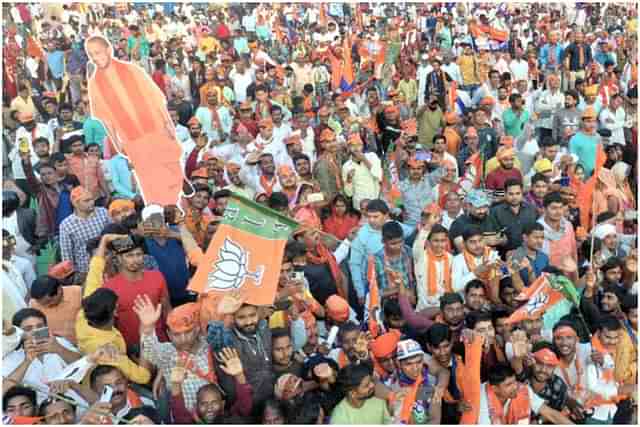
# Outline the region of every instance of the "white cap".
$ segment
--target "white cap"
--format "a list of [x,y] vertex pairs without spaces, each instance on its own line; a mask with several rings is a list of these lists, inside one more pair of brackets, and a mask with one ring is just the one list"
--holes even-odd
[[164,216],[164,209],[162,206],[158,205],[149,205],[142,210],[141,216],[143,221],[145,221],[149,219],[152,215],[156,214],[160,214]]

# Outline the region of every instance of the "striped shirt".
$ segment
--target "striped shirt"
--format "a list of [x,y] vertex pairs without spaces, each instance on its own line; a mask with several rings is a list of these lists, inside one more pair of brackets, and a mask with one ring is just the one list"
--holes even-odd
[[76,271],[83,273],[88,272],[90,256],[87,252],[86,247],[87,242],[93,238],[99,237],[105,226],[111,222],[108,212],[105,208],[96,207],[94,212],[87,218],[81,218],[74,213],[65,219],[60,226],[60,245],[62,260],[64,261],[68,260],[73,262]]

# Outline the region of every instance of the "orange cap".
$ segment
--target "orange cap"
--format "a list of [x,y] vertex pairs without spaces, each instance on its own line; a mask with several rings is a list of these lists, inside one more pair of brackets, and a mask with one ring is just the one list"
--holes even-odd
[[359,134],[357,133],[352,133],[349,137],[347,142],[348,142],[349,145],[356,145],[363,144],[363,142]]
[[548,348],[543,348],[532,354],[534,355],[535,360],[541,363],[548,365],[556,366],[560,363],[558,358],[556,354]]
[[513,137],[507,135],[500,137],[500,144],[504,146],[512,147],[514,142],[513,139]]
[[397,345],[400,340],[400,330],[394,329],[389,332],[379,336],[371,342],[371,349],[375,358],[380,359],[388,357],[392,355],[396,350]]
[[513,148],[504,146],[502,148],[501,146],[496,155],[496,156],[498,160],[502,160],[510,158],[513,158],[515,153]]
[[192,302],[178,306],[171,311],[167,317],[167,327],[174,333],[182,333],[190,331],[199,324],[200,310],[200,304]]
[[398,107],[394,105],[390,105],[385,108],[384,111],[385,114],[397,114],[399,113],[399,109]]
[[285,145],[290,145],[301,142],[300,134],[298,132],[294,132],[285,139],[284,142]]
[[597,115],[593,107],[589,106],[587,107],[586,107],[582,114],[582,119],[596,119],[597,117]]
[[135,205],[133,201],[132,200],[124,199],[116,199],[109,204],[108,212],[110,216],[113,216],[116,211],[120,211],[124,209],[128,209],[131,210],[135,209]]
[[193,171],[191,175],[191,179],[196,178],[203,178],[208,179],[208,173],[207,169],[203,167],[204,168],[200,168]]
[[200,126],[201,124],[199,120],[196,116],[192,116],[187,123],[188,126],[193,126],[195,125]]
[[49,268],[47,275],[58,280],[62,280],[68,277],[74,273],[74,266],[71,261],[67,260],[54,265]]
[[90,194],[85,188],[81,186],[77,186],[71,191],[70,196],[72,203],[74,203],[83,198],[91,196],[91,192]]

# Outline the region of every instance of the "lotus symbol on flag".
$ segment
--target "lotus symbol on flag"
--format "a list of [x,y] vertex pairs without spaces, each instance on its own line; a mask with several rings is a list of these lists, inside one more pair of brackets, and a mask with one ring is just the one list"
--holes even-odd
[[226,237],[224,243],[220,248],[218,255],[218,260],[213,264],[213,268],[208,277],[209,289],[218,290],[232,290],[241,288],[245,279],[248,278],[253,279],[258,287],[261,283],[264,271],[264,266],[260,266],[255,272],[248,272],[248,263],[249,253],[238,244]]
[[549,296],[546,292],[541,292],[533,297],[527,304],[527,310],[529,315],[533,315],[537,311],[546,306],[549,300]]

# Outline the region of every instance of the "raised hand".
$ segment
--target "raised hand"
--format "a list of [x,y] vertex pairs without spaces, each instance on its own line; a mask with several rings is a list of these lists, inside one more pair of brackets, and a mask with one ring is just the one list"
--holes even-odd
[[74,381],[66,379],[68,380],[63,380],[53,381],[48,383],[49,391],[55,394],[63,395],[75,385]]
[[236,349],[230,348],[223,348],[222,351],[217,354],[217,358],[220,363],[221,361],[220,369],[228,375],[234,377],[236,377],[244,374],[242,363],[240,359],[239,355]]
[[241,308],[242,304],[242,300],[240,291],[236,291],[227,293],[223,296],[218,305],[218,310],[219,314],[225,315],[229,315],[233,314]]
[[122,355],[121,351],[113,344],[109,343],[100,347],[94,352],[89,355],[88,358],[90,362],[96,364],[115,363]]
[[133,309],[140,321],[142,328],[148,330],[154,328],[161,315],[161,305],[154,306],[147,294],[136,296]]

